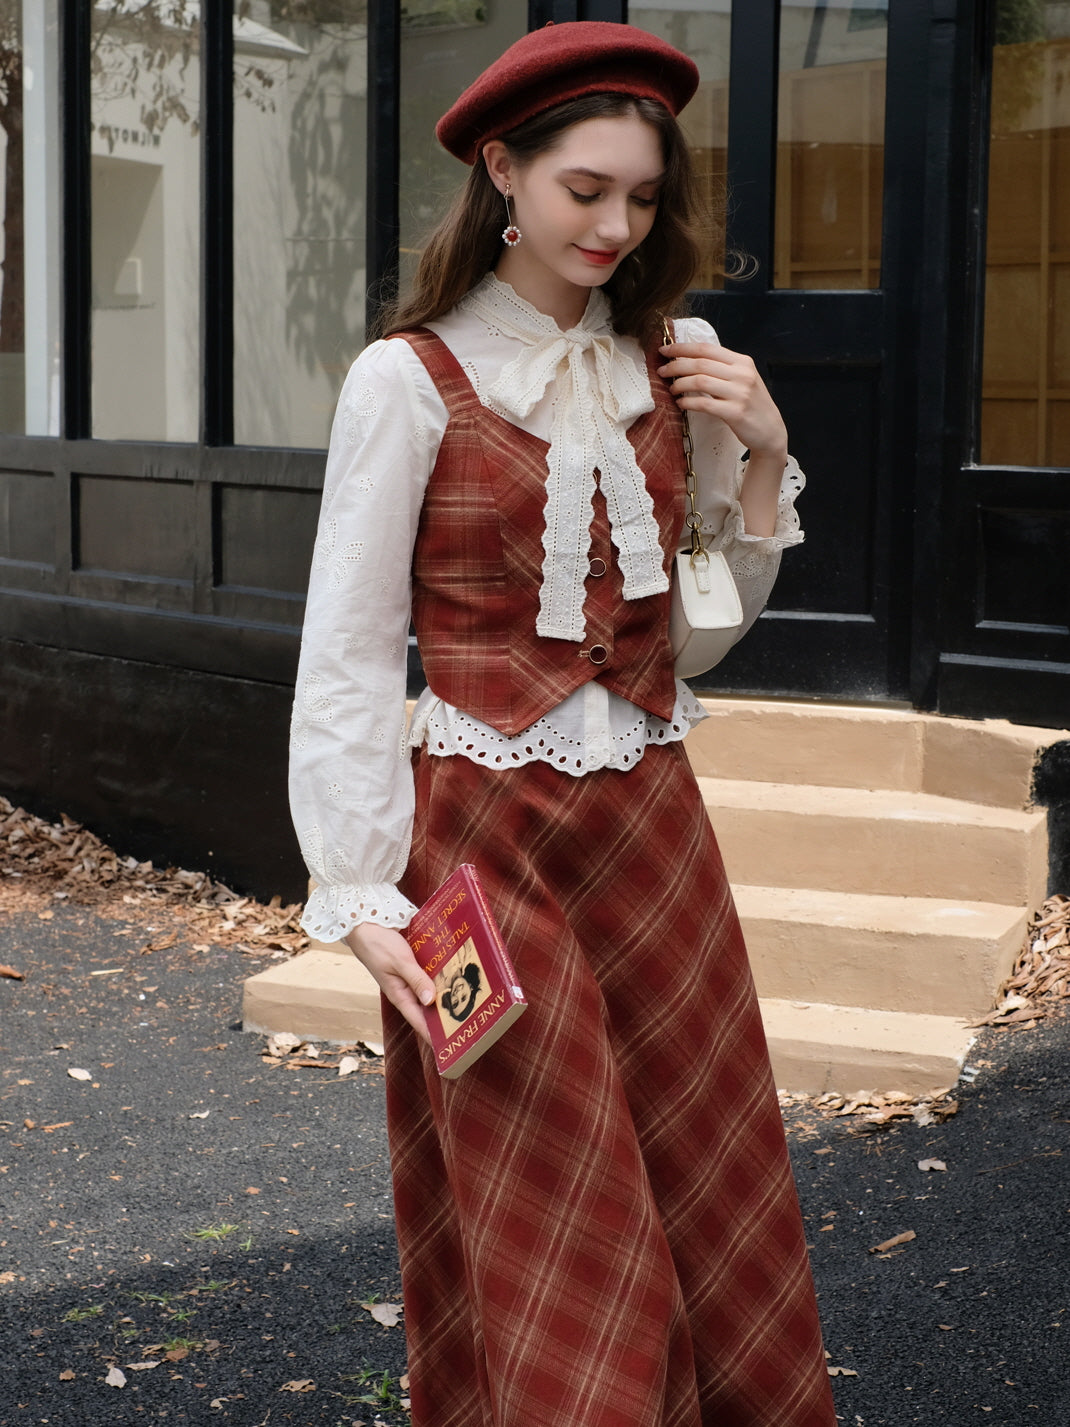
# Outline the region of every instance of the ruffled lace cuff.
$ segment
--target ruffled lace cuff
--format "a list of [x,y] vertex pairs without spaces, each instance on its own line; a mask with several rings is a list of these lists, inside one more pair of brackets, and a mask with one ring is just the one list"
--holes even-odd
[[795,458],[789,455],[782,480],[778,501],[777,517],[774,532],[766,537],[746,532],[742,509],[738,499],[732,501],[723,525],[717,547],[725,550],[726,556],[733,564],[729,549],[732,545],[746,546],[748,554],[765,555],[803,542],[804,537],[794,503],[805,485],[805,478]]
[[316,886],[309,898],[301,918],[301,926],[311,937],[324,942],[341,941],[349,931],[362,922],[372,922],[399,930],[406,927],[417,910],[416,906],[400,892],[394,883],[383,882],[369,884],[341,886]]

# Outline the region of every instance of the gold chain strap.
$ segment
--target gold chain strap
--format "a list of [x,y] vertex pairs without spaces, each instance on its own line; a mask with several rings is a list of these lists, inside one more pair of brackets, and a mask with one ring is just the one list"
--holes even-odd
[[[691,539],[690,562],[699,590],[704,593],[709,591],[709,554],[706,547],[702,530],[702,516],[697,505],[697,480],[693,465],[693,444],[688,413],[685,409],[680,409],[682,420],[682,441],[686,465],[685,487],[688,495],[689,508],[685,518],[685,523],[689,530]],[[675,338],[668,321],[663,316],[662,325],[666,344],[674,343]]]

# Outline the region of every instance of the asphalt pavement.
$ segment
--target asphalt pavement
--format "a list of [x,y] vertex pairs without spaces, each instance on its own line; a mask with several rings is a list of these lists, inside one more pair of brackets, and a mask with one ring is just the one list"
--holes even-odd
[[[381,1062],[368,1056],[353,1073],[264,1061],[264,1041],[240,1030],[241,982],[258,964],[233,949],[196,950],[183,934],[156,950],[143,915],[57,903],[48,916],[33,908],[0,912],[0,962],[24,974],[0,983],[0,1426],[218,1422],[261,1427],[404,1423],[405,1338],[388,1305],[401,1301],[392,1225]],[[881,1130],[799,1108],[788,1112],[789,1138],[811,1248],[839,1417],[850,1427],[952,1424],[956,1427],[1066,1427],[1070,1422],[1070,1087],[1070,1019],[1059,1009],[1033,1029],[980,1033],[956,1116],[941,1124],[896,1123]]]

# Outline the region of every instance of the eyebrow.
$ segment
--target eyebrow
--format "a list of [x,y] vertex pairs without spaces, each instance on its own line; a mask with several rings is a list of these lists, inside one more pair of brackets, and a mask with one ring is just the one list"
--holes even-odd
[[[571,175],[588,178],[600,182],[616,182],[616,175],[602,173],[581,167],[574,167],[562,171],[564,175]],[[664,171],[648,179],[642,180],[633,187],[640,187],[662,182],[666,176]]]

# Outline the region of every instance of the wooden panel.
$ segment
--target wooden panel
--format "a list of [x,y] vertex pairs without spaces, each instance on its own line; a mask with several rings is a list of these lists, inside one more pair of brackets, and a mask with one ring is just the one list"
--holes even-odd
[[[869,615],[872,611],[878,368],[828,364],[808,366],[772,366],[770,373],[772,388],[787,423],[792,451],[811,478],[798,506],[806,536],[804,544],[786,553],[771,603],[771,608]],[[835,440],[829,440],[828,412],[836,412]]]
[[1070,464],[1070,432],[1059,408],[1070,400],[1070,179],[1070,40],[999,46],[994,51],[987,215],[984,354],[980,457],[985,465],[1020,464],[1055,466]]
[[216,552],[215,581],[217,586],[305,595],[320,502],[319,492],[223,484],[215,487],[215,532]]
[[[986,394],[997,395],[996,388],[1008,385],[1024,395],[1031,387],[1033,399],[1041,368],[1041,354],[1036,340],[1041,323],[1041,296],[1040,275],[1036,267],[1016,264],[989,268],[987,280],[984,342]],[[986,458],[985,463],[997,464],[1013,457]],[[1014,463],[1033,464],[1032,458]],[[1010,392],[999,391],[998,396],[1008,396]]]
[[54,479],[50,474],[0,469],[0,563],[30,564],[52,568],[55,554],[55,517],[53,507]]
[[83,475],[75,476],[74,501],[74,570],[158,578],[171,582],[192,583],[195,570],[194,484],[186,482]]
[[826,66],[781,75],[776,207],[776,284],[777,288],[830,289],[874,288],[879,286],[883,192],[885,69],[883,60]]
[[[1058,635],[1070,633],[1064,621],[1070,618],[1070,512],[982,507],[979,512],[979,568],[981,572],[978,615],[979,621],[1030,626],[1034,632],[1043,627]],[[1053,626],[1052,618],[1061,618],[1064,622]]]

